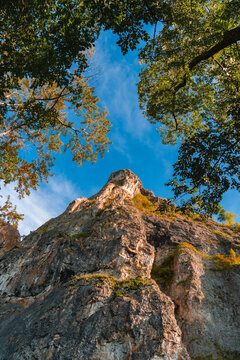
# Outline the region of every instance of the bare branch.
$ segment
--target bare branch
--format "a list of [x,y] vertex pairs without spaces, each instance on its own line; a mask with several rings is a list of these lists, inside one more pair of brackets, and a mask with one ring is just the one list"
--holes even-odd
[[216,62],[220,68],[224,71],[226,70],[220,62],[221,61],[216,60],[218,59],[213,59],[215,63]]
[[33,100],[40,101],[52,101],[57,100],[57,101],[61,98],[71,94],[70,92],[63,94],[62,95],[62,90],[61,93],[55,97],[51,98],[36,98]]

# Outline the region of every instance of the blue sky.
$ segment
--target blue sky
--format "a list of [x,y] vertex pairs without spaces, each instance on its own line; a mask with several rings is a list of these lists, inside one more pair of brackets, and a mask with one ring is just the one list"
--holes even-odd
[[[55,166],[52,170],[55,176],[50,179],[48,184],[42,184],[37,191],[33,191],[29,197],[19,200],[12,190],[12,186],[3,189],[3,193],[7,194],[10,190],[13,202],[17,203],[17,210],[25,215],[24,221],[19,224],[20,232],[25,235],[38,227],[50,218],[54,217],[63,212],[69,203],[76,198],[82,196],[88,197],[96,193],[106,182],[111,173],[120,169],[129,168],[139,177],[145,188],[150,189],[158,196],[167,198],[172,196],[169,188],[164,185],[172,174],[172,166],[177,158],[177,147],[162,145],[155,127],[149,123],[143,116],[138,105],[137,89],[138,75],[140,68],[136,51],[123,56],[116,44],[116,37],[109,32],[104,32],[96,44],[96,50],[93,64],[100,73],[95,84],[97,93],[101,100],[101,105],[107,108],[112,126],[109,138],[113,142],[103,159],[99,158],[96,164],[85,163],[80,167],[72,161],[70,153],[59,155]],[[226,210],[238,213],[238,204],[240,200],[240,194],[235,192],[228,192],[222,204]]]

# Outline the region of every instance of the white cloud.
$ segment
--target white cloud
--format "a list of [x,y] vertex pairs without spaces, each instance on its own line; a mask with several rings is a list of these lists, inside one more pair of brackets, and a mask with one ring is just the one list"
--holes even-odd
[[20,200],[14,190],[14,185],[2,186],[1,193],[5,199],[7,195],[10,195],[12,203],[16,205],[19,213],[24,214],[24,220],[19,222],[19,230],[22,235],[26,235],[40,226],[51,218],[57,216],[63,212],[71,201],[83,195],[78,190],[69,180],[62,176],[56,176],[51,178],[48,183],[43,185],[36,191],[32,191],[30,195]]
[[139,108],[138,101],[137,88],[136,84],[138,80],[138,72],[139,68],[136,61],[130,64],[127,58],[120,55],[116,58],[112,59],[112,54],[119,50],[117,45],[112,45],[111,49],[108,44],[106,47],[107,36],[105,33],[105,38],[102,38],[96,45],[96,50],[94,63],[100,70],[101,75],[97,83],[97,91],[102,101],[103,97],[106,100],[104,104],[107,108],[109,112],[109,117],[113,124],[121,127],[126,132],[136,139],[145,141],[146,137],[146,133],[150,133],[153,131],[153,127],[146,119]]

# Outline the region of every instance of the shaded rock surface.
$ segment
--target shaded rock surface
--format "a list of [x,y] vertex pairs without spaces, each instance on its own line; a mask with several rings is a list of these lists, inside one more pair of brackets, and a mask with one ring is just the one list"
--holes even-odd
[[20,247],[21,245],[20,239],[20,235],[17,229],[10,225],[6,223],[0,223],[0,258],[5,255],[8,251],[16,247]]
[[0,230],[0,360],[40,359],[119,360],[240,360],[240,266],[234,263],[228,264],[216,262],[216,253],[222,254],[222,259],[229,259],[231,249],[235,260],[240,250],[240,238],[237,231],[209,220],[201,222],[199,218],[192,219],[172,211],[168,212],[165,200],[154,196],[152,192],[143,188],[139,179],[129,170],[120,170],[112,175],[99,193],[89,198],[79,198],[72,202],[63,214],[47,222],[20,242],[18,233],[8,225]]

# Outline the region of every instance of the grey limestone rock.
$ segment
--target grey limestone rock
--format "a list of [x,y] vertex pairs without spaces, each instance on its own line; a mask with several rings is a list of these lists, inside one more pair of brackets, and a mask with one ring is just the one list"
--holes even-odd
[[219,253],[227,258],[231,249],[238,253],[240,238],[236,231],[209,220],[190,219],[180,214],[163,210],[167,201],[154,196],[152,192],[143,188],[139,179],[129,170],[121,170],[112,174],[100,192],[90,198],[78,198],[70,204],[63,214],[47,222],[20,242],[18,233],[6,225],[5,230],[0,230],[0,360],[46,359],[61,360],[193,360],[240,359],[240,313],[239,309],[240,287],[240,270],[237,264],[220,269],[216,268],[215,254]]

